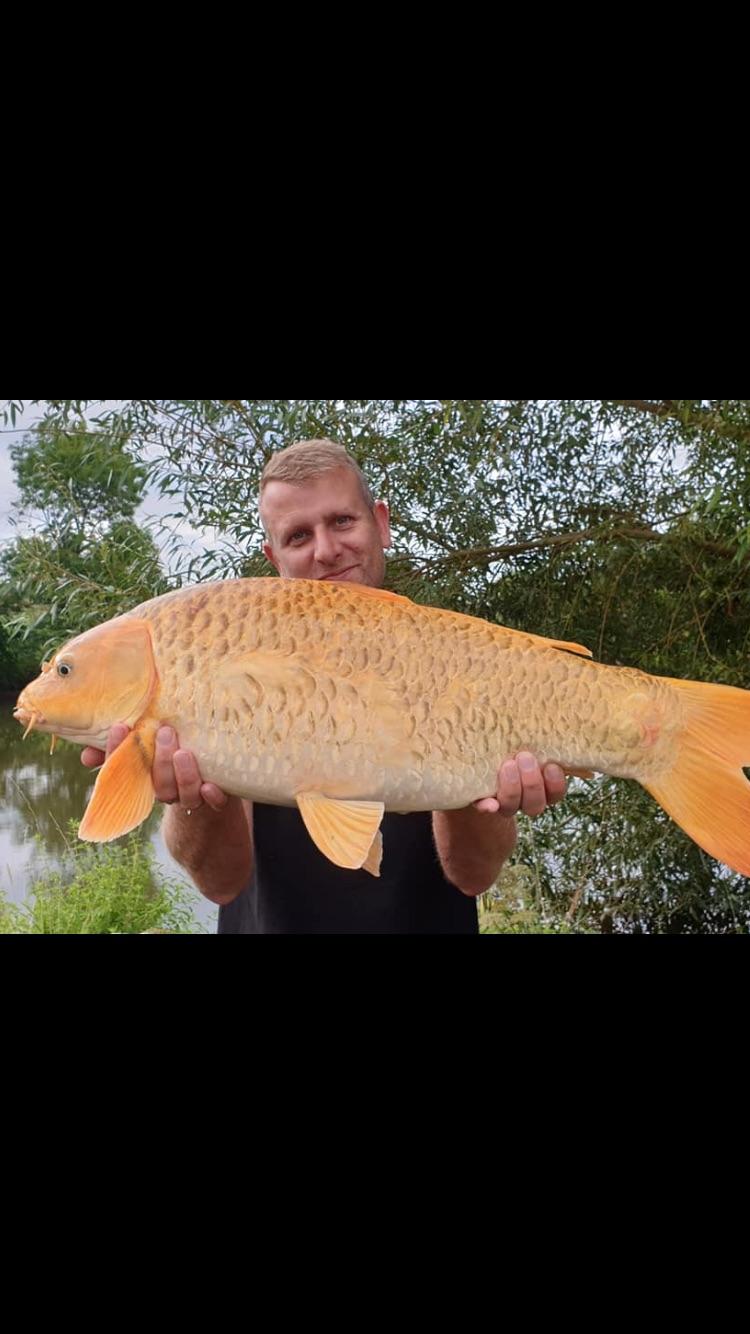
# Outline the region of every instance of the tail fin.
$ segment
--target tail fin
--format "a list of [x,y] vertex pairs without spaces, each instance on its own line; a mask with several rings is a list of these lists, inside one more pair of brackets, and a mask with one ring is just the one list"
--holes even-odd
[[653,783],[642,783],[645,788],[692,839],[709,854],[742,875],[750,876],[750,783],[743,773],[743,766],[750,766],[750,690],[671,679],[668,683],[681,692],[686,719],[685,730],[678,742],[678,754],[672,769]]

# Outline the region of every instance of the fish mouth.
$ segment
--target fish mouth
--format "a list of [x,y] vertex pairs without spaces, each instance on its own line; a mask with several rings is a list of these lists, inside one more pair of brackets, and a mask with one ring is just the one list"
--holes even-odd
[[43,730],[48,730],[46,719],[39,711],[32,708],[18,706],[14,711],[13,716],[15,720],[25,727],[24,740],[30,732],[36,729]]
[[14,709],[13,718],[23,725],[26,725],[34,720],[35,725],[43,725],[47,721],[39,710],[29,706],[19,706]]
[[53,733],[53,741],[60,737],[82,746],[90,745],[100,749],[105,749],[108,735],[108,727],[95,730],[93,725],[88,728],[49,722],[38,710],[17,707],[12,716],[25,728],[23,740],[34,730]]

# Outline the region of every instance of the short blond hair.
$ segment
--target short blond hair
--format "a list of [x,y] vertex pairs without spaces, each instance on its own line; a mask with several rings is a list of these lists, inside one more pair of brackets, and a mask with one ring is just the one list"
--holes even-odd
[[280,481],[298,485],[338,468],[346,467],[357,476],[365,502],[372,511],[375,505],[375,499],[367,481],[355,459],[340,445],[328,439],[312,439],[299,441],[274,454],[266,465],[261,476],[259,498],[261,502],[265,488],[271,481]]

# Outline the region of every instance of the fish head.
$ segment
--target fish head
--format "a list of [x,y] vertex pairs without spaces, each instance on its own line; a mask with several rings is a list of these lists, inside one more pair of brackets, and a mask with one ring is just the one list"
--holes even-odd
[[13,715],[28,731],[35,729],[53,733],[84,744],[102,742],[114,722],[122,721],[132,726],[143,713],[156,686],[157,678],[148,622],[134,618],[122,617],[85,632],[65,644],[42,668],[40,675],[21,692]]

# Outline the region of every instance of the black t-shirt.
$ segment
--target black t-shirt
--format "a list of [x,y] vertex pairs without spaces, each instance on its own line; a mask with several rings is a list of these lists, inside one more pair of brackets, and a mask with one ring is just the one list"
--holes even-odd
[[385,814],[382,825],[383,855],[380,877],[334,866],[313,844],[297,809],[253,803],[255,862],[254,878],[246,891],[219,912],[218,934],[477,934],[478,928],[476,901],[446,881],[433,842],[431,813]]

